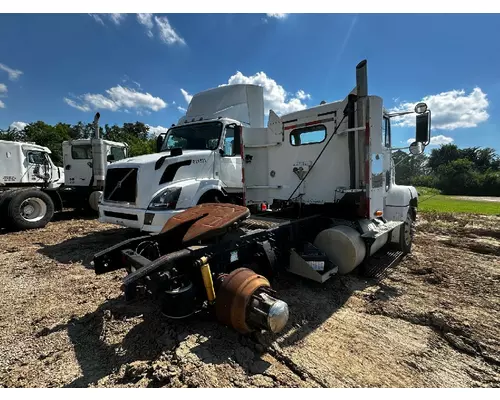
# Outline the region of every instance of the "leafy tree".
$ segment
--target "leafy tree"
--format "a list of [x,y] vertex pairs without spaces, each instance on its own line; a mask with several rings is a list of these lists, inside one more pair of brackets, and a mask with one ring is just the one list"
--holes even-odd
[[427,156],[424,154],[414,156],[399,150],[393,153],[393,159],[395,167],[395,176],[397,184],[406,185],[411,184],[413,178],[417,176],[427,175],[429,172]]

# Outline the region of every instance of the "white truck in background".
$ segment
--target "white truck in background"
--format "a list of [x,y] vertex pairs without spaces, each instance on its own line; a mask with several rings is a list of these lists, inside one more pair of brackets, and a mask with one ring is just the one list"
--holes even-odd
[[55,212],[67,207],[98,210],[98,202],[102,192],[106,166],[110,162],[126,158],[128,151],[127,144],[100,139],[98,125],[99,113],[94,120],[95,130],[95,138],[62,142],[64,168],[57,167],[50,157],[51,151],[47,147],[29,143],[0,140],[0,226],[15,230],[42,228],[51,220]]
[[264,129],[264,111],[263,88],[256,85],[241,84],[221,87],[201,92],[193,97],[184,116],[165,133],[158,136],[157,145],[157,153],[130,158],[111,164],[107,171],[104,191],[99,208],[99,221],[137,229],[151,233],[159,233],[172,216],[198,204],[216,202],[243,204],[243,193],[240,140],[234,137],[236,127],[260,128]]

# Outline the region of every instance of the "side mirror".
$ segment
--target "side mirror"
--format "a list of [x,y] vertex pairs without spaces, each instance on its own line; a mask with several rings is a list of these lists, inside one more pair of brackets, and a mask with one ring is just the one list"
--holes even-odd
[[409,146],[409,150],[412,155],[418,155],[424,152],[425,147],[422,142],[419,142],[415,141]]
[[115,158],[113,154],[109,154],[107,157],[107,161],[110,162],[116,161],[115,160]]
[[240,154],[241,156],[241,146],[242,126],[237,124],[234,128],[234,137],[232,145],[232,151],[233,155],[236,155]]
[[431,113],[426,104],[424,103],[420,103],[415,106],[415,112],[417,113],[416,120],[416,132],[415,141],[422,143],[425,145],[429,144],[430,140]]
[[159,134],[156,140],[156,151],[157,153],[161,152],[161,151],[166,134],[164,133],[160,134]]

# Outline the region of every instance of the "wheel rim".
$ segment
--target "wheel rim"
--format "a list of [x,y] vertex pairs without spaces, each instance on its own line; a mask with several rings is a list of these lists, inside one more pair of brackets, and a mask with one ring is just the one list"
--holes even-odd
[[47,212],[47,206],[44,201],[38,198],[28,198],[23,201],[20,207],[20,214],[23,219],[28,222],[35,222],[39,221],[44,218]]

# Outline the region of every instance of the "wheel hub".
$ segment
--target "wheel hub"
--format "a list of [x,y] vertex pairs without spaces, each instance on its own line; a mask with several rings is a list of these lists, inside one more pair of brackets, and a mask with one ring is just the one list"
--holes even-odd
[[29,205],[24,206],[23,210],[23,214],[25,217],[29,217],[34,213],[35,209],[31,204],[27,204]]
[[34,198],[29,198],[23,201],[20,207],[20,214],[22,218],[26,221],[31,222],[36,222],[44,218],[47,212],[47,206],[44,201],[38,198],[32,197]]

